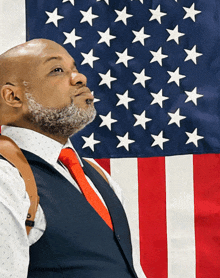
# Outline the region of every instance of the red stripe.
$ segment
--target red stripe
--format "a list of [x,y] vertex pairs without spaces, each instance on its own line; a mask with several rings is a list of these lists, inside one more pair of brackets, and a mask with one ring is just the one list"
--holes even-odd
[[220,154],[208,154],[204,155],[194,155],[194,169],[195,213],[195,228],[196,250],[196,278],[216,278],[220,277]]
[[98,164],[103,168],[110,174],[111,173],[110,168],[110,159],[95,159]]
[[167,243],[166,220],[166,204],[165,181],[165,159],[163,156],[158,158],[139,158],[138,161],[139,203],[140,236],[140,250],[141,264],[146,276],[149,278],[167,278]]

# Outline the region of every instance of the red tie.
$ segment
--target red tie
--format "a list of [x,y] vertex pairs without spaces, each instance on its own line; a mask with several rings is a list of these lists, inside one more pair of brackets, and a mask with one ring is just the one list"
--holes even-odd
[[66,148],[62,150],[60,154],[59,159],[68,169],[72,176],[78,184],[80,188],[86,199],[90,204],[102,218],[113,231],[113,227],[110,215],[107,209],[90,185],[87,180],[80,164],[78,160],[74,151],[70,148]]

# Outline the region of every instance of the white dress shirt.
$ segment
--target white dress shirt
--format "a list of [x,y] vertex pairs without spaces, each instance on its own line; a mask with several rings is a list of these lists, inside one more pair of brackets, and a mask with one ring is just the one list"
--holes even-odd
[[[1,238],[0,245],[0,278],[7,278],[11,277],[16,278],[23,278],[27,277],[28,266],[29,262],[29,246],[35,243],[44,233],[46,226],[46,220],[42,209],[39,204],[35,219],[35,225],[31,230],[29,236],[27,236],[25,222],[30,203],[28,195],[25,189],[25,184],[17,169],[8,162],[0,158],[0,234]],[[2,126],[2,134],[9,137],[22,149],[31,152],[40,157],[50,164],[68,180],[80,191],[78,186],[66,167],[58,162],[58,158],[62,148],[70,147],[75,151],[70,140],[64,145],[46,136],[31,130],[17,127]],[[111,186],[121,201],[121,190],[117,183],[113,180],[106,171],[102,168]],[[90,179],[86,177],[88,181],[104,203],[102,198]],[[79,158],[80,163],[82,163]]]

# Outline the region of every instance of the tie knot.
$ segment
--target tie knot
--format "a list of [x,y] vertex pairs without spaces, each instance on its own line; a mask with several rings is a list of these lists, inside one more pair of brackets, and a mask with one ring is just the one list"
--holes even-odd
[[71,148],[64,148],[66,149],[62,149],[59,156],[59,160],[66,166],[70,166],[74,164],[78,164],[79,162],[75,153]]

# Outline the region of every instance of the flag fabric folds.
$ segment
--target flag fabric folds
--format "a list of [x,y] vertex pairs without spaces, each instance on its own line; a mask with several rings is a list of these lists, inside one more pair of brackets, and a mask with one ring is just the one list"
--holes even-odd
[[203,278],[207,277],[218,278],[220,271],[220,229],[218,224],[220,219],[219,161],[220,139],[219,119],[220,114],[219,103],[220,60],[219,56],[220,42],[220,26],[219,22],[220,4],[214,0],[149,0],[55,0],[51,1],[33,0],[26,0],[26,26],[27,40],[35,38],[47,38],[62,44],[75,59],[78,70],[88,77],[88,86],[94,94],[96,107],[98,114],[94,122],[74,136],[73,144],[82,156],[94,158],[113,176],[123,189],[126,209],[131,227],[134,252],[134,260],[139,277],[158,278],[189,277]]

